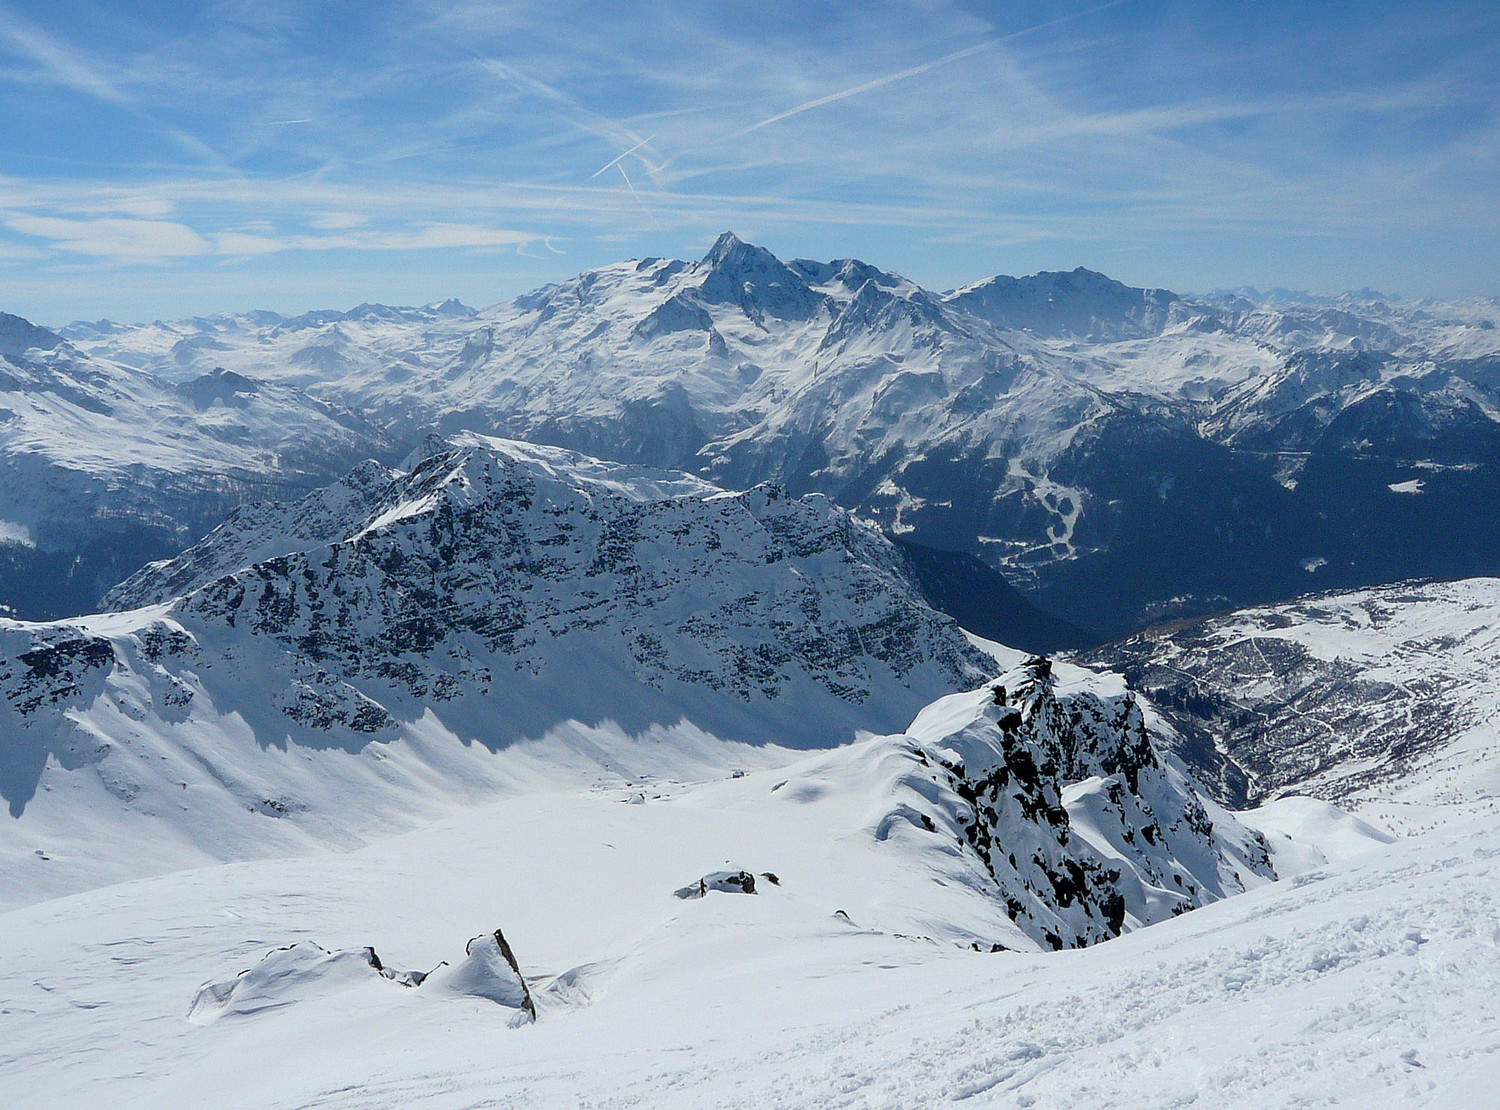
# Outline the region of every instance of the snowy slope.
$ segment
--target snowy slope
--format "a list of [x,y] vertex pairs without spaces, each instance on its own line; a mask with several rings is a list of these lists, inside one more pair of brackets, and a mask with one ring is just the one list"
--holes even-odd
[[[1470,823],[1366,853],[1088,949],[1058,953],[974,952],[951,923],[987,929],[999,924],[953,873],[915,831],[884,843],[871,838],[863,800],[811,766],[795,777],[811,789],[793,798],[779,771],[654,792],[640,805],[629,788],[543,791],[486,805],[352,853],[244,863],[129,883],[0,915],[1,1099],[9,1105],[215,1106],[910,1106],[914,1105],[1485,1107],[1500,1075],[1495,944],[1497,845],[1489,822]],[[376,974],[270,979],[261,1011],[188,1020],[200,988],[258,967],[268,949],[294,941],[344,953],[372,945],[387,968],[424,970],[461,960],[467,941],[501,927],[537,1000],[538,1022],[513,1028],[513,1009],[470,995],[407,988]],[[719,893],[684,902],[672,889],[724,865],[777,873],[751,896]]]
[[1090,662],[1122,669],[1182,733],[1216,747],[1250,773],[1249,792],[1262,797],[1292,792],[1330,799],[1393,828],[1420,829],[1461,814],[1494,814],[1500,798],[1500,689],[1494,680],[1500,655],[1500,580],[1484,578],[1312,596],[1286,605],[1249,610],[1144,634],[1090,655]]

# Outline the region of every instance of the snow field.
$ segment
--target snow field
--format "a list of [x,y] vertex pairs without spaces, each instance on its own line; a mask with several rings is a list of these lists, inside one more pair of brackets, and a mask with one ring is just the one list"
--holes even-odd
[[[1500,1075],[1500,916],[1496,834],[1474,821],[1369,851],[1088,949],[1052,954],[971,952],[929,926],[981,920],[985,903],[926,865],[938,856],[871,838],[857,791],[824,789],[812,773],[801,797],[770,802],[780,769],[695,786],[559,791],[503,800],[353,852],[223,865],[108,887],[0,915],[0,1102],[9,1105],[348,1107],[603,1106],[1282,1106],[1484,1106]],[[468,938],[498,926],[504,929],[538,999],[539,1023],[512,1030],[509,1011],[481,999],[440,997],[365,975],[339,989],[287,995],[281,1008],[196,1026],[186,1019],[197,988],[253,965],[268,948],[304,940],[335,950],[372,945],[390,967],[423,969],[460,956]],[[777,873],[781,885],[683,902],[671,890],[724,863]]]

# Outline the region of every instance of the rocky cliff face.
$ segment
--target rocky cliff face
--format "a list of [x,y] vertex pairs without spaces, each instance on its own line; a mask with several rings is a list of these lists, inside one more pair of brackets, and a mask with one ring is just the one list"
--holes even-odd
[[[472,692],[500,700],[536,700],[519,688],[552,690],[554,710],[569,707],[593,719],[610,714],[609,698],[589,677],[585,663],[659,691],[725,698],[726,705],[758,707],[776,719],[777,738],[800,746],[830,741],[821,731],[848,711],[865,728],[922,703],[925,693],[981,675],[985,662],[948,619],[928,608],[907,579],[899,551],[821,498],[797,500],[773,486],[727,495],[692,479],[597,463],[572,453],[472,437],[439,444],[369,502],[356,494],[371,487],[363,477],[328,496],[346,507],[319,522],[308,513],[304,535],[332,530],[338,539],[313,547],[294,533],[283,542],[290,550],[206,582],[173,606],[180,617],[276,643],[308,665],[379,686],[403,703],[452,701]],[[197,567],[219,569],[246,547],[233,525],[187,556],[178,569],[158,568],[128,589],[137,600],[152,600],[146,578],[160,586],[191,579]],[[736,736],[748,728],[713,711],[711,724]],[[275,544],[261,532],[249,546],[268,552]]]
[[1082,946],[1192,909],[1275,877],[1264,841],[1210,801],[1153,747],[1134,697],[1116,680],[1071,668],[1068,681],[1060,685],[1048,660],[1036,656],[976,691],[942,699],[920,713],[909,731],[947,776],[942,781],[963,803],[948,810],[966,845],[980,857],[999,888],[1010,917],[1035,940],[1055,948]]

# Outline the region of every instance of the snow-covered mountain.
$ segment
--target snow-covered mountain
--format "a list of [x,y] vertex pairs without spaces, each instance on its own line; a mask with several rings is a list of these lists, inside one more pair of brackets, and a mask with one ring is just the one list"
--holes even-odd
[[[818,761],[825,788],[786,778],[789,799],[826,789],[861,792],[882,811],[870,836],[881,843],[903,824],[960,849],[966,881],[1013,923],[985,943],[1080,946],[1206,903],[1273,875],[1267,847],[1156,755],[1131,694],[1080,671],[1063,690],[1039,657],[982,686],[997,660],[923,600],[901,550],[818,495],[795,500],[775,486],[728,494],[682,473],[657,472],[470,433],[430,444],[400,472],[369,464],[297,509],[242,513],[174,562],[149,567],[116,592],[128,611],[50,624],[1,623],[0,789],[10,806],[9,896],[131,874],[151,841],[150,864],[248,855],[365,835],[499,785],[526,745],[540,745],[564,766],[590,765],[622,782],[640,744],[663,746],[649,765],[681,774],[708,750],[795,749],[840,744],[861,730],[886,736]],[[81,831],[107,845],[63,864]],[[98,824],[129,829],[128,836],[99,836]]]
[[390,452],[390,443],[379,429],[337,404],[315,398],[294,387],[216,368],[168,380],[83,352],[56,334],[0,313],[0,611],[38,618],[78,612],[147,559],[172,554],[207,530],[244,499],[319,487],[364,457]]
[[1500,772],[1500,695],[1494,676],[1500,661],[1500,579],[1482,578],[1315,595],[1289,603],[1155,629],[1086,655],[1087,662],[1123,671],[1180,734],[1184,756],[1208,771],[1204,781],[1218,781],[1220,796],[1233,804],[1293,793],[1330,799],[1397,829],[1422,829],[1444,814],[1493,815]]
[[[1319,800],[1291,797],[1239,814],[1211,800],[1148,728],[1191,755],[1191,744],[1120,678],[980,641],[926,603],[910,552],[817,493],[797,498],[775,483],[729,492],[689,474],[598,460],[563,449],[464,433],[428,441],[397,468],[371,462],[298,503],[248,505],[179,557],[146,567],[113,593],[121,611],[52,622],[0,621],[0,788],[11,814],[0,828],[0,1021],[7,1021],[0,1099],[152,1105],[574,1104],[580,1101],[763,1105],[773,1075],[783,1103],[970,1101],[1179,1104],[1207,1083],[1205,1104],[1403,1094],[1419,1078],[1444,1097],[1487,1075],[1495,978],[1484,955],[1495,898],[1487,825],[1408,847]],[[1443,595],[1476,622],[1487,600]]]
[[[823,500],[797,501],[773,486],[730,495],[684,475],[605,464],[560,450],[471,437],[434,445],[382,485],[372,464],[316,498],[325,513],[298,512],[300,528],[283,529],[287,517],[235,519],[173,565],[150,568],[126,586],[146,608],[52,624],[7,623],[4,793],[15,815],[33,803],[47,767],[87,765],[108,784],[123,776],[128,801],[150,794],[152,811],[176,813],[195,782],[209,783],[212,804],[297,810],[299,802],[217,769],[221,753],[273,744],[365,752],[374,743],[420,743],[436,734],[496,748],[575,720],[639,735],[686,720],[723,738],[806,746],[846,741],[857,727],[891,731],[934,696],[985,678],[991,661],[916,593],[895,547]],[[79,720],[80,706],[105,717]]]
[[254,379],[284,383],[354,410],[399,440],[465,429],[576,449],[599,457],[689,470],[730,489],[778,480],[795,493],[817,491],[923,548],[976,555],[1064,619],[1099,636],[1125,634],[1155,619],[1409,577],[1492,573],[1500,556],[1500,455],[1500,334],[1495,303],[1417,304],[1357,295],[1331,301],[1218,294],[1199,299],[1129,287],[1088,270],[993,279],[943,295],[856,260],[787,262],[727,234],[698,262],[647,259],[603,267],[479,313],[453,305],[282,316],[257,312],[135,327],[78,325],[64,332],[85,350],[175,381],[221,366]]
[[944,302],[1006,331],[1025,330],[1040,336],[1104,342],[1159,336],[1169,326],[1195,323],[1206,315],[1204,308],[1167,290],[1133,288],[1097,272],[1080,267],[1071,272],[1046,272],[1020,278],[998,275],[945,295]]

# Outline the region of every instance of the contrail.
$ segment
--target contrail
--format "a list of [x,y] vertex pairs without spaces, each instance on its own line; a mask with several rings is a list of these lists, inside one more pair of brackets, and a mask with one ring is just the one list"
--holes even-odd
[[611,168],[623,161],[623,159],[653,140],[657,137],[655,133],[640,141],[589,176],[588,180],[593,180]]
[[619,171],[624,179],[633,197],[654,225],[657,225],[654,215],[639,195],[624,168],[617,160],[616,167]]
[[625,181],[633,196],[644,209],[645,206],[623,167],[617,161],[616,165]]
[[729,135],[726,139],[735,139],[799,114],[903,80],[922,74],[934,68],[1067,21],[1102,11],[1127,2],[1127,0],[1109,0],[1109,2],[997,37],[951,53],[934,60],[891,74],[806,102],[762,120]]

